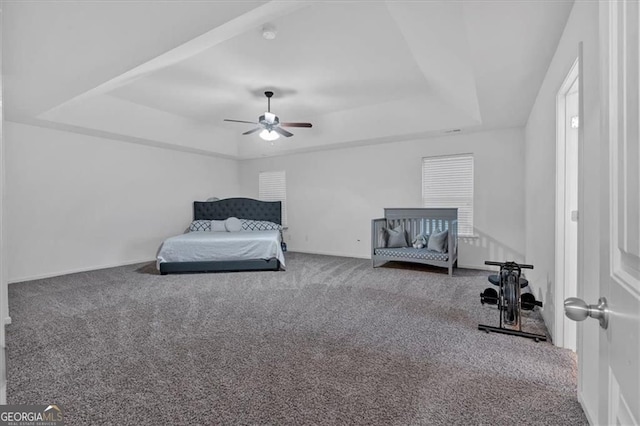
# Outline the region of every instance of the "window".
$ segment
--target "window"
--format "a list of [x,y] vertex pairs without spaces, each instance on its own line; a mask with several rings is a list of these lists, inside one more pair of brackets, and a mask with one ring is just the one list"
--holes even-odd
[[474,162],[472,153],[464,155],[444,156],[423,158],[422,171],[422,190],[423,206],[431,208],[458,208],[458,235],[463,236],[473,236],[473,229]]
[[259,199],[265,201],[282,201],[282,225],[287,226],[286,190],[286,178],[285,171],[273,171],[271,172],[260,172],[259,177]]

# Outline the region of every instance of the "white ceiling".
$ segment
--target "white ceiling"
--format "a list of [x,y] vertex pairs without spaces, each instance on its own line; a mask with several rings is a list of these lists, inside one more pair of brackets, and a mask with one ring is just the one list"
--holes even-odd
[[[269,2],[143,2],[6,2],[3,6],[3,72],[5,117],[11,120],[123,140],[240,159],[300,151],[404,140],[443,132],[457,127],[467,131],[524,125],[569,14],[572,1],[471,1]],[[255,135],[241,136],[253,125],[223,122],[224,118],[254,121],[266,108],[265,90],[273,90],[272,109],[283,121],[311,121],[313,129],[289,129],[296,135],[268,144]],[[262,26],[267,23],[278,28],[275,40],[262,39]]]

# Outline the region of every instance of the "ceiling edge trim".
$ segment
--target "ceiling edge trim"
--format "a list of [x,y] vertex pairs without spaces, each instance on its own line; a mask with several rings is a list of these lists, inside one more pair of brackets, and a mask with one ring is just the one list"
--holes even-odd
[[217,153],[196,148],[181,146],[159,141],[131,136],[110,132],[54,122],[41,119],[29,118],[14,118],[4,120],[10,122],[72,133],[81,134],[88,136],[113,140],[156,148],[163,149],[224,159],[239,161],[240,157],[225,154]]
[[324,151],[345,149],[358,147],[408,141],[426,137],[432,138],[438,134],[431,132],[422,132],[396,136],[388,136],[372,139],[365,139],[346,142],[341,142],[325,145],[319,145],[282,151],[272,155],[248,156],[240,156],[239,161],[261,159],[298,154]]
[[442,138],[496,131],[506,131],[516,129],[524,130],[524,126],[516,126],[498,127],[482,128],[478,127],[465,128],[463,132],[457,133],[444,133],[440,130],[436,131],[421,132],[402,135],[388,136],[373,139],[359,140],[348,142],[342,142],[319,146],[314,146],[296,149],[281,151],[272,155],[246,156],[239,156],[236,160],[241,161],[258,160],[307,153],[336,150],[393,143],[411,141],[421,139],[429,139]]

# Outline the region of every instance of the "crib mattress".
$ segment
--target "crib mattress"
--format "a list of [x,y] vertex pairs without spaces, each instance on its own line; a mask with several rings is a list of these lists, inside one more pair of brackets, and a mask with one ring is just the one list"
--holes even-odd
[[412,259],[437,260],[438,261],[447,261],[449,257],[449,253],[442,253],[431,250],[425,248],[421,249],[417,249],[412,247],[404,247],[400,248],[375,248],[375,255],[393,257]]

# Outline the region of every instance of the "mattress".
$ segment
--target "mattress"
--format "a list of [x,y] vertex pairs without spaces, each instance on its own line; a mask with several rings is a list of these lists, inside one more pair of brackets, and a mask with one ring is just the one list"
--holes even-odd
[[283,269],[285,265],[285,259],[282,250],[280,232],[275,230],[263,231],[223,232],[196,231],[168,238],[163,243],[157,255],[157,267],[164,262],[230,261],[278,258]]
[[402,248],[376,248],[374,253],[377,255],[384,256],[413,259],[435,260],[440,261],[448,261],[448,253],[441,253],[424,248],[422,249],[418,249],[411,247],[404,247]]

